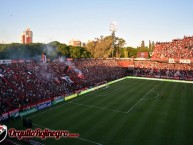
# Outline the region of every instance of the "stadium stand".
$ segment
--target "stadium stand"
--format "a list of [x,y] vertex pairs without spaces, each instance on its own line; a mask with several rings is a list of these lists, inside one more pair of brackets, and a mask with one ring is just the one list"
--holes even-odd
[[193,55],[193,37],[187,37],[185,35],[183,39],[175,39],[171,42],[160,42],[156,43],[155,48],[153,52],[152,59],[159,59],[170,58],[179,59],[177,58],[184,59],[192,59]]
[[0,90],[2,97],[0,97],[1,101],[1,114],[17,108],[38,102],[44,100],[58,96],[63,95],[63,96],[72,94],[79,90],[95,86],[99,82],[107,81],[108,82],[125,76],[126,74],[125,69],[118,65],[118,63],[114,60],[106,60],[88,59],[83,60],[75,60],[71,62],[67,61],[59,62],[61,61],[56,61],[48,63],[38,63],[34,61],[21,63],[17,62],[8,64],[0,64],[0,83],[1,87]]
[[162,78],[178,79],[187,80],[193,80],[193,64],[192,66],[193,58],[192,60],[193,54],[193,37],[187,36],[189,37],[186,36],[185,35],[183,39],[175,39],[171,41],[173,42],[160,42],[156,43],[155,48],[152,54],[151,61],[135,61],[135,70],[134,74],[137,76],[153,77]]
[[143,61],[136,61],[135,64],[135,75],[137,76],[150,77],[165,78],[176,79],[189,80],[193,80],[193,65],[191,64],[173,64],[161,62]]
[[17,60],[5,61],[6,63],[0,64],[0,91],[1,95],[0,100],[0,115],[15,109],[22,109],[31,104],[51,99],[60,96],[67,96],[95,86],[101,82],[107,82],[121,78],[127,75],[133,75],[141,77],[148,77],[172,79],[193,80],[193,41],[193,37],[185,37],[182,39],[176,39],[171,42],[156,43],[151,59],[137,59],[133,58],[125,59],[95,59],[91,58],[73,59],[69,61],[57,59],[51,62],[44,63],[42,62],[37,62],[33,60]]

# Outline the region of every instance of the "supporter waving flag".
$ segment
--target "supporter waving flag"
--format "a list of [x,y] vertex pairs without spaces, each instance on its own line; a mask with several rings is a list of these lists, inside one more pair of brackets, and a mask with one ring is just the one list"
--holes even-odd
[[70,70],[70,66],[66,66],[64,70],[64,73],[66,73]]
[[82,71],[76,68],[74,70],[79,78],[83,79],[84,77],[83,73],[81,72]]
[[63,79],[67,82],[71,84],[72,83],[74,83],[74,80],[73,82],[69,76],[64,76],[60,78]]
[[45,63],[46,63],[47,59],[45,54],[43,52],[42,55],[42,62]]

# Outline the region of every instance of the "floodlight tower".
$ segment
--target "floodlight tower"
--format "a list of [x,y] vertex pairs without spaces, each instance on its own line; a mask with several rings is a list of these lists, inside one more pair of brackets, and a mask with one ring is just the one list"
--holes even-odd
[[113,54],[115,46],[115,40],[116,42],[115,38],[116,40],[115,33],[117,30],[117,23],[115,22],[111,22],[110,25],[110,30],[112,33],[112,59],[113,57],[114,54]]

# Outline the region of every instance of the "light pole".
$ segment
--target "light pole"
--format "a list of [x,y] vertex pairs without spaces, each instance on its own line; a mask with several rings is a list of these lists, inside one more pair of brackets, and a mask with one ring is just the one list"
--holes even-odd
[[115,43],[115,33],[117,30],[117,23],[115,22],[111,22],[110,25],[110,30],[112,33],[112,47],[111,45],[112,49],[112,59],[114,55],[113,51],[114,53]]

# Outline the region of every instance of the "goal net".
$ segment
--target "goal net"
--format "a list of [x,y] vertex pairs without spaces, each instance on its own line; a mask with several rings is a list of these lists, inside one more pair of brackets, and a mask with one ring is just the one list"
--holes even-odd
[[109,87],[109,83],[108,85],[107,81],[103,81],[103,82],[96,83],[96,90],[99,90],[101,88],[108,88]]

